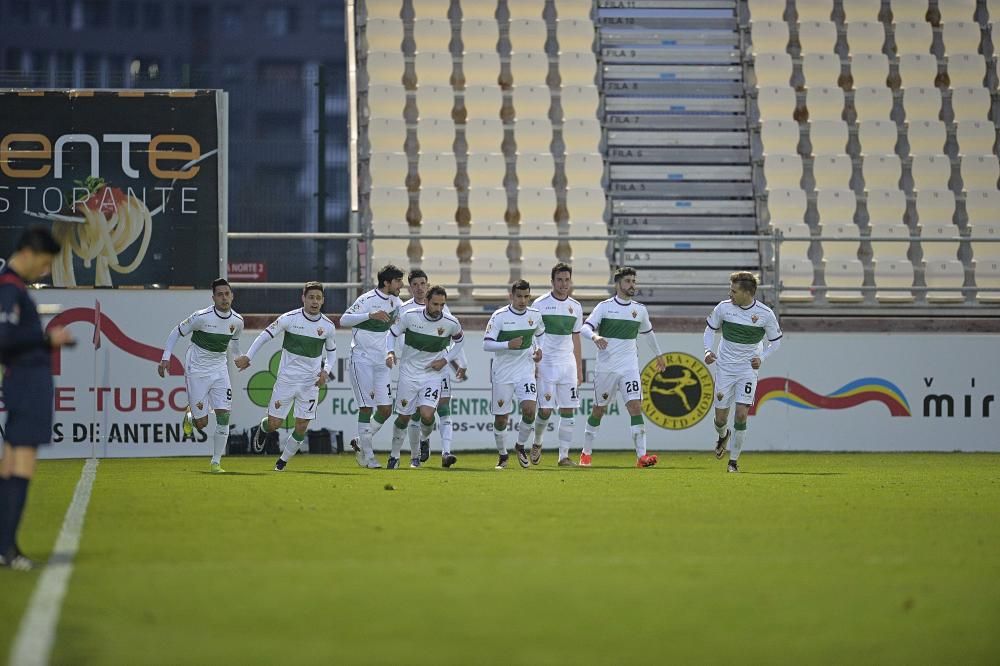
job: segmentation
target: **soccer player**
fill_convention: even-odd
[[[35,303],[28,293],[26,284],[35,282],[49,273],[55,256],[60,250],[60,244],[45,227],[33,227],[24,232],[17,242],[14,253],[0,271],[0,363],[3,367],[3,400],[8,413],[2,459],[0,463],[0,566],[25,571],[34,568],[34,562],[22,554],[16,539],[36,461],[37,447],[51,441],[54,391],[52,379],[50,349],[74,345],[70,332],[57,325],[44,333]]]
[[[282,352],[277,379],[274,386],[266,417],[262,420],[256,435],[256,445],[261,449],[266,434],[275,431],[282,423],[294,401],[295,426],[282,447],[282,452],[275,464],[274,471],[283,471],[287,463],[297,452],[303,441],[310,421],[315,417],[320,387],[326,383],[336,360],[335,328],[331,320],[320,312],[324,302],[323,285],[314,281],[305,283],[302,294],[302,308],[285,313],[260,333],[245,355],[236,359],[235,364],[242,370],[249,367],[255,354],[279,333],[283,332]]]
[[[666,367],[645,306],[632,300],[636,290],[637,278],[635,269],[621,266],[614,274],[616,294],[612,298],[599,302],[582,326],[581,335],[592,340],[598,349],[595,376],[595,403],[585,429],[585,443],[580,458],[580,466],[591,466],[593,445],[607,406],[615,397],[617,391],[626,399],[626,407],[631,419],[631,435],[637,458],[637,467],[651,467],[657,463],[657,455],[647,454],[645,428],[641,410],[642,396],[636,339],[641,333],[654,352],[657,370],[662,373]]]
[[[398,469],[401,450],[411,418],[415,411],[419,412],[421,437],[427,440],[434,427],[436,410],[439,402],[443,372],[447,365],[459,357],[463,349],[464,336],[460,321],[444,312],[447,296],[446,289],[436,285],[427,290],[427,302],[423,308],[409,310],[391,327],[386,337],[386,366],[390,368],[397,363],[396,344],[401,340],[403,347],[399,359],[400,371],[396,395],[396,418],[394,422],[391,449],[387,464],[388,469]],[[419,453],[411,450],[411,467],[419,467]],[[443,466],[450,467],[454,460],[450,462],[443,457]]]
[[[362,294],[342,316],[340,321],[343,328],[353,328],[349,370],[355,397],[358,404],[358,437],[350,442],[356,452],[358,465],[369,468],[379,468],[373,449],[373,435],[389,417],[392,411],[391,374],[384,361],[385,351],[385,334],[400,315],[401,302],[399,296],[404,272],[390,263],[380,269],[377,276],[379,287]],[[374,431],[371,423],[373,419],[373,407],[375,424]]]
[[[466,381],[468,361],[463,349],[454,362],[449,363],[442,374],[442,384],[437,410],[439,430],[442,442],[442,467],[449,467],[457,463],[457,458],[451,452],[453,433],[451,414],[452,369],[454,369],[454,381]],[[426,297],[429,286],[427,274],[422,269],[412,269],[407,277],[411,298],[402,304],[402,312],[422,309],[426,303]],[[430,439],[421,439],[420,417],[415,413],[412,418],[408,430],[408,435],[412,453],[419,449],[419,458],[415,453],[411,458],[411,466],[415,467],[429,459],[430,451]],[[446,304],[443,311],[446,316],[452,316]]]
[[[576,464],[569,456],[575,429],[575,411],[579,405],[579,386],[583,380],[580,335],[583,320],[582,305],[570,296],[572,289],[572,269],[568,264],[560,262],[551,269],[551,291],[535,300],[532,307],[540,311],[546,334],[541,341],[542,359],[537,368],[539,408],[535,426],[535,436],[530,456],[532,464],[540,464],[543,436],[553,410],[557,408],[559,413],[558,439],[559,443],[558,466],[575,466]]]
[[[715,456],[720,460],[726,452],[731,435],[733,442],[727,469],[731,473],[739,473],[738,460],[745,440],[748,412],[754,401],[759,369],[763,361],[780,348],[782,334],[777,318],[771,309],[755,299],[758,283],[755,275],[749,272],[735,272],[730,275],[730,299],[720,302],[709,315],[704,333],[705,364],[710,365],[717,362],[715,377],[715,426],[718,436],[715,448]],[[733,434],[727,426],[730,406],[735,399]],[[713,351],[715,347],[715,333],[721,329],[722,337],[717,354]]]
[[[244,327],[243,318],[232,309],[233,293],[227,280],[219,278],[211,282],[213,306],[195,312],[172,329],[166,341],[163,354],[157,370],[161,378],[167,374],[174,347],[179,338],[191,334],[191,341],[185,357],[184,374],[189,403],[183,421],[184,435],[191,435],[194,427],[203,433],[208,423],[208,412],[214,410],[216,423],[210,469],[212,473],[224,473],[220,463],[228,441],[232,398],[227,352],[232,352],[234,357],[239,356],[239,339]]]
[[[526,469],[530,463],[525,446],[534,428],[537,402],[537,396],[534,364],[544,359],[537,339],[545,334],[545,328],[540,312],[529,305],[531,299],[529,283],[522,279],[511,284],[509,304],[495,311],[487,324],[483,344],[484,351],[496,353],[491,364],[491,410],[494,417],[494,435],[499,457],[496,469],[505,469],[507,465],[506,431],[510,413],[514,411],[514,398],[520,404],[521,416],[515,448],[519,464]]]

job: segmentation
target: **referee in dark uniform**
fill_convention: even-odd
[[[4,435],[3,457],[0,461],[0,566],[21,570],[31,569],[34,563],[22,554],[16,543],[16,534],[26,501],[29,483],[34,474],[37,446],[51,442],[53,414],[53,385],[51,371],[50,349],[74,343],[68,330],[57,327],[44,334],[36,305],[29,295],[25,284],[37,281],[49,273],[54,258],[61,248],[49,230],[43,227],[35,227],[26,231],[19,240],[14,253],[0,271],[0,365],[3,371],[2,390],[7,419]]]

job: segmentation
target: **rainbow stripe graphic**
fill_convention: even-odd
[[[811,410],[824,409],[837,410],[850,408],[871,401],[884,403],[893,417],[910,417],[911,412],[908,402],[900,389],[893,383],[881,378],[868,377],[855,380],[827,395],[820,395],[793,380],[780,377],[769,377],[758,381],[756,399],[750,413],[755,414],[763,404],[771,400],[775,400],[798,408]]]

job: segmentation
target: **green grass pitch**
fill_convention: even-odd
[[[227,458],[228,475],[210,476],[206,459],[104,460],[99,466],[76,565],[63,608],[51,663],[82,664],[656,664],[673,663],[902,664],[999,663],[1000,651],[1000,456],[983,454],[744,454],[741,475],[732,475],[709,453],[667,453],[654,469],[633,469],[630,453],[597,453],[593,469],[558,469],[549,450],[540,467],[495,472],[493,455],[460,455],[458,469],[441,470],[436,456],[423,470],[360,470],[350,456],[296,456],[284,473],[271,472],[271,458]],[[43,559],[51,549],[80,472],[81,461],[41,462],[22,529],[22,545],[30,554]],[[0,571],[0,648],[6,656],[38,574]]]

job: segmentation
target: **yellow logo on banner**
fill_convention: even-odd
[[[642,411],[651,421],[662,428],[674,430],[686,429],[700,422],[710,411],[713,401],[713,379],[707,367],[702,361],[686,353],[672,352],[662,356],[667,367],[664,372],[657,372],[655,360],[649,362],[643,369],[641,376],[643,392]]]

